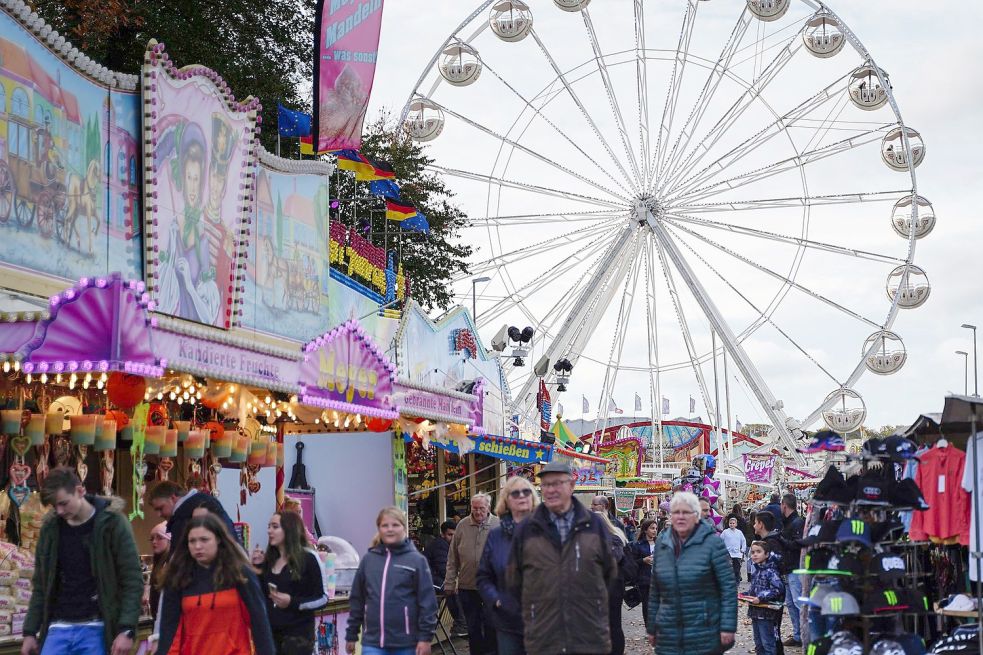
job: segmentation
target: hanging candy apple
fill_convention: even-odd
[[[168,422],[168,414],[166,406],[162,403],[151,403],[148,413],[148,425],[155,426],[167,426]]]
[[[107,396],[111,403],[123,409],[131,409],[143,400],[146,392],[146,382],[144,378],[138,375],[115,371],[110,373],[106,384]]]
[[[112,420],[116,422],[117,430],[121,430],[129,425],[129,418],[126,413],[118,410],[107,410],[105,416],[105,420]]]

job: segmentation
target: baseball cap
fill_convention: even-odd
[[[937,641],[930,652],[934,655],[970,655],[978,652],[979,646],[979,633],[977,629],[976,633],[971,633],[955,631],[951,634]]]
[[[837,532],[840,528],[841,520],[832,520],[818,523],[811,527],[804,538],[797,540],[799,544],[805,546],[813,546],[818,544],[833,543],[837,542]]]
[[[917,460],[916,453],[919,447],[913,441],[904,437],[896,435],[885,438],[882,445],[884,452],[888,458],[894,461],[906,461],[912,459]]]
[[[553,460],[548,463],[538,472],[537,477],[541,477],[544,475],[552,473],[562,473],[572,475],[573,472],[570,466],[565,462]]]
[[[827,471],[822,480],[817,484],[813,498],[815,500],[847,504],[852,501],[853,495],[847,492],[846,482],[843,475],[835,466],[831,466]]]
[[[804,560],[804,568],[794,570],[793,573],[798,574],[821,575],[839,575],[848,576],[860,574],[860,565],[858,560],[850,555],[840,555],[829,548],[818,548],[806,553]]]
[[[886,542],[893,542],[897,540],[905,530],[904,524],[895,519],[876,523],[871,526],[871,541],[875,543]]]
[[[906,566],[903,558],[899,554],[888,552],[878,554],[871,560],[869,570],[871,574],[876,574],[881,582],[887,583],[896,581],[903,578],[906,572]]]
[[[885,446],[884,440],[876,437],[869,439],[862,444],[861,454],[865,458],[877,458],[887,454]]]
[[[832,643],[829,651],[829,655],[863,655],[864,651],[862,643],[849,631],[840,631],[833,634],[831,638]]]
[[[906,595],[896,589],[885,587],[876,587],[866,594],[863,610],[865,614],[876,614],[901,611],[909,609],[907,602]]]
[[[870,536],[870,526],[865,521],[858,519],[844,519],[841,523],[836,534],[836,541],[842,543],[848,543],[852,542],[859,543],[869,548],[872,544]]]
[[[833,584],[816,582],[813,586],[808,596],[799,597],[797,601],[813,607],[821,608],[823,599],[829,594],[838,590],[838,586]]]
[[[888,497],[888,482],[882,478],[870,475],[866,475],[857,479],[855,490],[855,499],[858,504],[882,506],[886,506],[892,504]]]
[[[804,447],[796,449],[798,452],[808,454],[826,451],[829,452],[839,452],[845,450],[845,444],[842,436],[832,431],[827,430],[816,433],[810,443]]]
[[[932,612],[932,605],[928,597],[923,590],[916,588],[907,589],[907,597],[906,599],[911,611],[923,614]]]
[[[921,491],[915,481],[909,478],[906,478],[891,486],[888,491],[888,495],[891,503],[896,506],[905,507],[911,507],[922,510],[926,510],[930,508]]]
[[[869,655],[906,655],[903,646],[892,637],[880,638],[872,645]]]
[[[852,594],[842,591],[834,591],[825,595],[822,602],[821,611],[821,615],[851,616],[860,614],[860,608],[856,599]]]

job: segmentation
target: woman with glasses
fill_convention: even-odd
[[[521,655],[525,653],[523,642],[523,624],[521,610],[517,599],[508,591],[506,583],[506,570],[512,547],[512,542],[515,526],[531,514],[538,502],[538,497],[531,483],[523,477],[518,476],[508,479],[500,494],[494,511],[502,523],[490,532],[481,558],[477,575],[478,590],[486,606],[491,608],[492,623],[496,631],[498,655]]]
[[[654,548],[647,630],[649,640],[657,655],[704,655],[721,652],[734,644],[737,619],[737,587],[731,562],[726,546],[709,525],[701,520],[699,501],[693,493],[677,492],[670,501],[670,527],[658,536]]]

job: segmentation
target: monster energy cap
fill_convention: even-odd
[[[845,576],[860,575],[862,571],[858,560],[850,554],[841,555],[829,548],[816,548],[806,554],[804,560],[804,568],[793,570],[794,574],[819,575],[832,575]]]
[[[860,607],[855,597],[849,593],[841,591],[834,591],[825,595],[822,601],[821,615],[847,616],[860,615]]]
[[[875,614],[895,612],[908,610],[910,606],[907,601],[907,594],[895,589],[886,587],[876,587],[866,594],[863,610],[865,614]]]
[[[808,596],[799,597],[798,602],[806,604],[812,607],[821,608],[824,598],[829,594],[838,590],[838,588],[832,584],[828,583],[815,583]]]
[[[804,538],[798,541],[799,544],[805,546],[811,546],[819,544],[824,544],[835,543],[837,540],[837,534],[842,522],[841,520],[833,520],[817,523],[811,527]]]
[[[862,520],[858,519],[844,519],[839,526],[836,536],[836,541],[843,543],[859,543],[867,547],[872,545],[869,524]]]
[[[910,607],[910,611],[922,614],[932,613],[932,605],[928,597],[923,590],[917,588],[907,589],[907,596],[906,600]]]

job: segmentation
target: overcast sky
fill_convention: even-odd
[[[933,288],[925,306],[901,312],[894,326],[908,349],[908,361],[901,371],[887,378],[866,373],[855,387],[866,399],[869,425],[908,424],[921,412],[941,411],[945,393],[963,391],[963,361],[954,350],[972,350],[969,331],[960,329],[960,323],[983,323],[983,296],[980,292],[981,263],[976,251],[983,235],[979,220],[981,159],[978,115],[983,89],[975,64],[983,53],[978,27],[983,21],[983,5],[963,2],[945,11],[932,11],[920,0],[845,0],[831,4],[890,76],[905,123],[921,131],[927,147],[927,158],[917,170],[919,193],[933,202],[938,221],[933,233],[918,243],[914,262],[928,273]],[[479,3],[461,0],[389,0],[385,9],[380,55],[370,114],[384,107],[398,112],[438,46]],[[777,398],[782,398],[790,413],[800,418],[818,405],[833,385],[809,365],[794,364],[788,341],[764,328],[745,345]],[[842,327],[793,298],[791,293],[776,316],[806,351],[831,368],[839,380],[857,363],[867,326]],[[806,257],[799,281],[881,322],[886,310],[883,266],[867,273],[840,266],[834,260]],[[809,237],[854,248],[904,256],[904,243],[889,230],[890,202],[864,206],[879,217],[878,229],[849,227],[850,210],[814,214]],[[563,14],[548,0],[533,0],[537,31],[553,30],[551,52],[578,64],[590,59],[590,49],[579,17]],[[905,188],[904,175],[891,174],[880,161],[866,161],[871,168],[827,168],[810,184],[817,194]],[[446,133],[433,145],[438,164],[487,173],[492,167],[485,142],[464,140],[449,124]],[[592,15],[605,52],[633,47],[634,35],[613,14],[631,15],[629,0],[594,0]],[[531,41],[506,45],[485,34],[480,39],[482,56],[491,59],[493,49],[516,48],[498,62],[500,72],[511,81],[543,75],[541,57],[531,57]],[[698,25],[695,39],[718,51],[742,4],[736,0],[712,0],[699,8],[707,23]],[[468,115],[488,125],[504,97],[487,70],[477,84],[459,91]],[[580,417],[581,394],[587,396],[594,416],[605,369],[585,364],[576,370],[570,392],[561,399],[570,417]],[[660,12],[679,16],[682,0],[647,0],[646,7],[653,21],[648,38],[650,48],[674,42],[679,33],[679,19],[661,21]],[[662,379],[662,395],[671,398],[673,416],[685,415],[688,395],[699,396],[691,369]],[[624,375],[615,389],[615,401],[631,415],[633,392],[642,395],[647,412],[649,392],[644,376]],[[779,80],[798,98],[818,91],[826,82],[805,63],[798,77]],[[485,215],[484,198],[471,182],[448,178],[470,216]],[[731,389],[734,411],[744,423],[765,419],[740,381]],[[724,313],[734,317],[737,332],[749,321],[735,298],[728,298],[720,282],[711,284]],[[735,285],[758,289],[758,272],[720,264],[722,273]],[[661,110],[668,68],[649,71],[653,113]],[[603,320],[590,347],[607,356],[615,323]],[[842,74],[854,66],[843,52],[831,60]],[[644,330],[628,339],[627,351],[644,349]],[[543,268],[520,261],[514,270],[534,275]],[[665,302],[664,332],[678,326]],[[594,85],[596,99],[604,100],[603,88],[594,77],[580,85]],[[486,344],[498,325],[482,330]],[[549,186],[554,177],[541,181],[527,177],[525,181]],[[490,288],[478,311],[493,302]],[[605,130],[612,116],[608,111],[599,122]],[[673,347],[672,336],[664,336],[667,355]],[[745,251],[750,246],[735,240],[731,247]],[[699,325],[694,305],[686,312]],[[633,99],[624,112],[635,117]],[[776,254],[776,269],[788,265]],[[527,232],[514,238],[537,241]],[[517,199],[506,213],[524,205]],[[616,314],[620,293],[611,306]],[[628,128],[637,135],[637,121]],[[573,251],[550,255],[570,257]],[[893,116],[877,114],[887,123]],[[615,131],[606,134],[616,144]],[[543,239],[554,235],[544,228]],[[601,103],[589,108],[602,112]],[[605,3],[611,11],[597,11]]]

